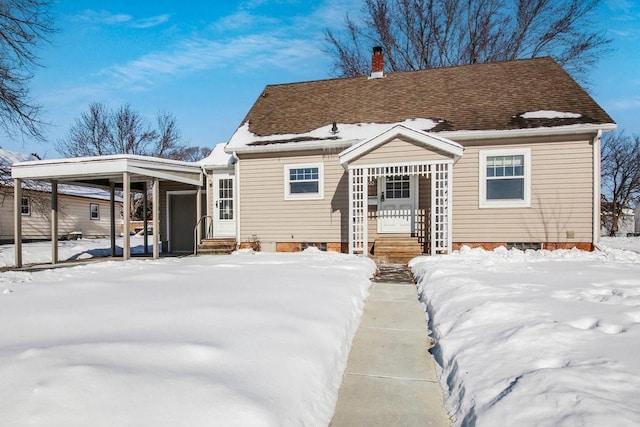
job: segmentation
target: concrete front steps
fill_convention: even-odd
[[[218,238],[216,239],[203,239],[201,243],[198,247],[197,254],[200,255],[216,255],[229,254],[236,250],[236,240],[233,238]]]
[[[380,236],[375,239],[373,250],[373,258],[376,263],[406,263],[411,259],[424,253],[422,247],[417,237],[395,236]]]

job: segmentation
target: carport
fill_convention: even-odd
[[[12,165],[12,177],[15,181],[14,190],[14,210],[15,264],[17,268],[22,267],[22,216],[20,211],[22,192],[22,182],[26,180],[49,181],[51,186],[51,263],[55,265],[58,261],[58,184],[63,183],[102,188],[110,191],[110,223],[111,255],[116,256],[116,219],[115,205],[116,191],[121,191],[123,200],[123,215],[126,225],[123,229],[123,260],[129,259],[131,252],[130,237],[128,231],[128,220],[131,208],[129,203],[131,192],[142,192],[146,212],[147,196],[147,182],[153,181],[152,203],[153,207],[152,222],[153,232],[153,258],[159,258],[159,224],[160,182],[165,181],[185,184],[195,186],[197,191],[196,212],[201,213],[201,195],[203,183],[202,168],[196,163],[185,162],[144,156],[123,154],[115,155],[20,162]],[[144,241],[145,253],[149,244],[145,233]],[[144,228],[149,229],[145,215]]]

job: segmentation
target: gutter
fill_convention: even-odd
[[[526,129],[498,130],[459,131],[442,131],[435,134],[457,141],[461,141],[485,139],[511,138],[514,137],[529,137],[553,135],[570,135],[586,133],[611,131],[616,129],[617,125],[613,123],[605,124],[588,124],[551,127],[530,128]]]
[[[592,242],[594,246],[599,242],[600,232],[600,221],[601,199],[601,142],[602,130],[599,130],[593,140],[593,217]]]
[[[235,160],[234,170],[235,176],[234,184],[235,188],[234,194],[235,204],[235,209],[236,213],[235,217],[236,221],[236,246],[239,250],[241,240],[240,221],[241,210],[240,207],[240,161],[237,155],[236,151],[232,151],[232,156]]]

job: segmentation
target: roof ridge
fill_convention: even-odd
[[[447,70],[458,69],[466,67],[479,67],[494,66],[502,64],[509,64],[521,62],[538,61],[549,61],[559,66],[559,64],[549,55],[530,58],[519,58],[508,60],[475,63],[471,64],[457,64],[445,66],[413,70],[389,71],[385,71],[386,76],[402,74],[432,72],[440,70]],[[320,82],[337,81],[335,80],[343,81],[355,79],[369,78],[364,74],[362,75],[347,77],[332,77],[321,79],[309,80],[293,82],[270,84],[265,85],[265,89],[271,87],[277,87],[306,84]]]

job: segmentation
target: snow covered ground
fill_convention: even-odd
[[[412,260],[411,266],[418,279],[421,298],[426,304],[433,336],[438,341],[433,353],[441,367],[441,385],[450,392],[446,404],[457,426],[552,426],[640,426],[640,280],[640,240],[604,240],[599,252],[582,252],[577,250],[537,251],[463,249],[447,256],[421,257]],[[615,246],[639,251],[621,250]]]
[[[0,424],[4,426],[113,426],[118,425],[183,426],[326,426],[331,419],[350,345],[361,315],[374,267],[373,261],[357,257],[309,250],[298,254],[272,254],[241,252],[228,256],[207,256],[153,260],[112,261],[34,272],[0,272]],[[67,243],[70,254],[85,253],[90,240]],[[31,246],[29,257],[39,252]]]
[[[602,237],[597,247],[604,251],[611,249],[621,249],[628,250],[640,253],[640,237]]]
[[[90,259],[96,257],[105,257],[110,255],[110,239],[86,239],[59,241],[58,247],[59,253],[59,260],[77,260]],[[51,263],[51,243],[47,241],[38,241],[40,242],[27,243],[23,244],[23,264]],[[13,244],[0,245],[0,267],[10,267],[15,265],[15,249]],[[144,252],[144,241],[142,236],[131,236],[131,253],[136,254],[140,254]],[[116,239],[116,253],[121,256],[122,253],[123,239],[120,237]],[[148,252],[152,254],[152,237],[148,237]]]
[[[39,272],[0,272],[0,417],[2,425],[212,425],[278,426],[283,425],[326,425],[331,417],[351,341],[357,327],[374,265],[367,259],[310,251],[300,254],[256,254],[240,252],[230,256],[151,260],[113,261]],[[434,352],[441,367],[441,383],[448,392],[447,406],[457,425],[559,425],[640,425],[640,258],[640,238],[602,238],[599,252],[498,250],[491,252],[465,248],[449,256],[419,257],[411,262],[437,343]],[[61,243],[61,258],[81,259],[108,254],[109,241],[86,239]],[[49,262],[49,243],[24,244],[26,263]],[[13,264],[13,246],[0,246],[0,266]],[[142,239],[131,241],[135,252],[142,252]]]

